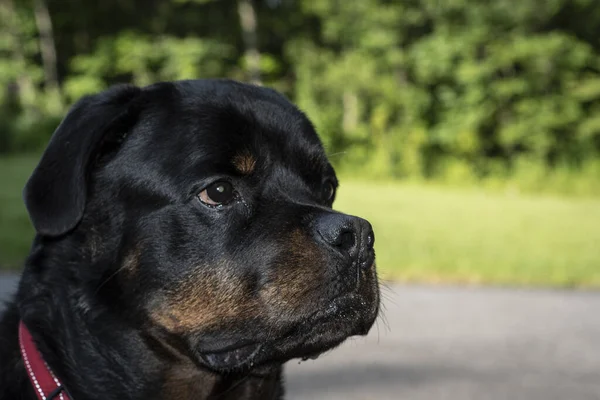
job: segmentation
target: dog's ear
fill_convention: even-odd
[[[39,234],[49,236],[59,236],[73,229],[82,218],[86,204],[87,184],[89,173],[89,166],[107,134],[116,129],[126,129],[123,121],[132,119],[130,108],[132,100],[139,96],[142,90],[134,86],[119,85],[99,94],[82,98],[71,109],[54,133],[38,165],[29,179],[23,193],[26,206],[35,229]]]

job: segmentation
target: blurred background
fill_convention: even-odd
[[[18,269],[27,252],[33,232],[21,201],[21,190],[48,139],[70,105],[80,97],[122,81],[143,85],[162,80],[225,77],[263,84],[282,91],[311,117],[343,181],[337,207],[370,218],[376,227],[379,267],[384,277],[408,281],[600,287],[600,35],[600,6],[596,0],[400,0],[104,0],[96,3],[73,0],[0,0],[0,269]]]
[[[600,399],[600,313],[600,232],[600,2],[594,0],[105,0],[0,0],[0,273],[0,298],[11,292],[34,235],[20,193],[51,134],[73,101],[122,81],[143,85],[163,80],[224,77],[265,85],[281,91],[310,116],[342,181],[335,207],[369,219],[375,227],[378,268],[384,280],[382,316],[366,341],[356,340],[311,365],[290,363],[288,385],[293,399]]]

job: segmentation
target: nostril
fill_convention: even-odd
[[[340,252],[343,256],[353,258],[357,257],[361,250],[365,245],[367,231],[363,229],[358,218],[336,213],[329,213],[318,216],[315,221],[313,226],[315,237],[323,243]]]
[[[350,250],[355,244],[355,237],[354,233],[348,230],[346,230],[340,233],[338,247],[339,247],[344,250]]]

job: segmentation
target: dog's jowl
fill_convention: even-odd
[[[281,95],[272,90],[224,80],[197,80],[154,84],[148,87],[118,86],[78,101],[57,129],[24,190],[24,200],[37,233],[14,300],[8,304],[0,321],[0,400],[48,398],[65,399],[283,399],[282,364],[293,358],[315,357],[354,335],[366,335],[378,314],[379,293],[374,261],[374,233],[366,220],[331,210],[339,182],[310,121]]]

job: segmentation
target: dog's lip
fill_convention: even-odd
[[[262,344],[258,343],[254,343],[235,348],[230,348],[213,352],[207,352],[199,353],[204,362],[211,368],[219,370],[230,369],[242,367],[247,365],[252,366],[252,361],[257,355],[261,349]]]
[[[354,292],[350,292],[340,296],[331,301],[327,307],[312,314],[307,321],[311,321],[306,325],[323,327],[329,324],[337,324],[340,318],[350,321],[351,320],[359,321],[359,328],[353,332],[351,336],[357,335],[362,336],[367,334],[371,327],[372,323],[367,321],[375,319],[378,312],[378,301],[371,306],[366,299],[358,293]]]
[[[361,296],[357,293],[353,292],[349,292],[339,296],[334,299],[323,309],[317,311],[308,319],[313,320],[318,320],[329,317],[338,313],[346,309],[351,309],[358,304],[365,306],[364,301]]]
[[[363,319],[359,316],[367,306],[366,299],[357,292],[349,292],[338,296],[329,302],[327,306],[315,312],[289,330],[279,336],[264,340],[249,342],[244,340],[222,341],[214,347],[205,345],[198,353],[203,363],[208,367],[216,371],[230,371],[239,369],[250,368],[277,360],[279,355],[272,359],[270,355],[291,338],[299,338],[303,341],[308,338],[322,334],[318,331],[330,329],[332,324],[338,324],[340,318],[350,320]],[[316,358],[331,346],[327,345],[322,348],[295,349],[293,358],[312,359]],[[342,338],[334,338],[332,342],[339,343],[346,337],[357,335],[363,335],[367,333],[371,324],[361,324]]]

